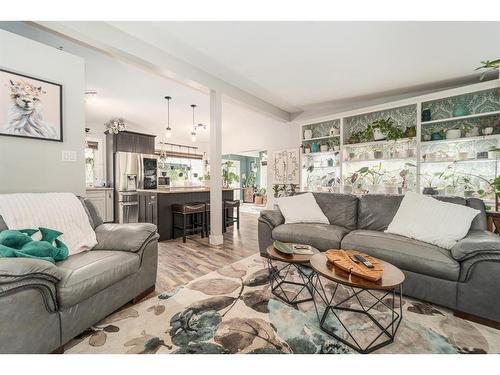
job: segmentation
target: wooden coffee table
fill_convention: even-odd
[[[276,250],[273,245],[269,245],[266,250],[268,258],[268,265],[271,288],[272,293],[278,298],[287,304],[294,305],[305,302],[312,301],[312,286],[311,281],[314,274],[309,265],[309,261],[314,255],[310,255],[288,254],[282,253]],[[291,278],[293,269],[295,269],[300,278],[300,281],[296,281]],[[284,285],[289,285],[299,290],[285,290]],[[316,255],[320,252],[316,248],[312,248]],[[306,291],[309,297],[300,296]],[[278,262],[284,263],[284,265],[277,263]]]
[[[387,262],[379,260],[384,269],[383,277],[375,283],[350,274],[328,262],[324,253],[313,255],[309,260],[310,266],[315,272],[314,276],[311,280],[316,311],[322,330],[360,353],[370,353],[393,342],[403,316],[402,305],[402,285],[405,279],[403,272],[393,265]],[[376,332],[373,339],[369,337],[356,338],[346,321],[346,317],[340,315],[344,310],[356,314],[362,314],[370,318]],[[327,320],[329,316],[340,324],[335,330],[328,327]],[[325,309],[321,317],[320,316],[316,299],[316,294],[320,297]],[[333,288],[326,288],[320,277],[333,282]],[[396,297],[399,299],[399,307],[395,306]],[[346,314],[352,324],[352,314]],[[342,330],[347,335],[340,336]],[[390,296],[392,297],[389,301],[384,299]],[[371,302],[362,302],[366,298]],[[338,288],[341,284],[345,288]],[[374,314],[375,309],[378,313]]]

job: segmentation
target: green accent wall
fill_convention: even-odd
[[[260,158],[256,157],[251,157],[239,155],[231,154],[225,154],[227,155],[222,155],[222,159],[236,161],[240,161],[240,187],[243,187],[243,181],[241,177],[244,173],[247,177],[250,172],[251,163],[253,160],[256,164],[256,169],[255,173],[256,177],[256,185],[258,189],[260,186]],[[243,193],[241,190],[241,199]]]

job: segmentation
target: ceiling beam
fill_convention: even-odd
[[[290,113],[267,102],[216,77],[194,66],[171,55],[162,50],[139,39],[105,22],[99,21],[36,21],[34,25],[98,50],[124,62],[130,63],[166,78],[171,79],[207,94],[211,89],[219,92],[225,96],[256,111],[288,123],[291,119]]]

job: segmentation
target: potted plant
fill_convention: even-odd
[[[373,151],[374,159],[382,159],[383,157],[383,150],[380,148],[375,148]]]
[[[370,183],[367,187],[368,192],[376,193],[379,192],[381,183],[385,174],[385,172],[382,167],[382,163],[380,163],[376,166],[370,167],[362,167],[357,171],[361,177],[365,179]]]
[[[437,187],[435,183],[435,178],[438,177],[438,178],[442,176],[444,174],[441,172],[435,172],[429,175],[428,174],[424,175],[424,179],[426,183],[426,185],[423,190],[423,194],[430,195],[438,195],[439,193],[437,189]]]
[[[253,203],[254,201],[255,186],[254,188],[256,177],[254,172],[250,172],[246,178],[245,178],[243,186],[243,202],[246,203]]]
[[[466,198],[472,197],[474,194],[476,190],[475,185],[474,185],[470,176],[462,176],[460,177],[460,181],[459,183],[463,186],[464,196]]]
[[[264,188],[259,188],[255,193],[255,204],[259,205],[263,205],[264,203],[264,198],[266,194],[266,189]]]
[[[388,140],[397,140],[403,138],[405,134],[400,128],[394,125],[394,122],[390,116],[386,119],[380,119],[375,121],[365,129],[366,133],[372,136],[375,141],[387,139]]]
[[[352,193],[354,184],[358,180],[359,176],[359,174],[358,172],[354,172],[344,180],[344,184],[343,191],[345,193]]]

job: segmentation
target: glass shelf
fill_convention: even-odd
[[[339,135],[329,135],[327,136],[323,136],[312,138],[306,139],[302,139],[302,142],[306,142],[313,141],[321,140],[333,138],[338,138],[341,136]]]
[[[490,111],[492,112],[487,112],[474,114],[470,115],[460,116],[448,118],[440,119],[428,121],[422,121],[422,125],[434,124],[439,123],[454,121],[461,120],[470,119],[479,117],[483,117],[487,116],[496,115],[500,114],[500,111]]]
[[[359,159],[345,160],[344,163],[357,163],[378,162],[405,162],[411,160],[415,160],[416,162],[416,156],[412,156],[414,157],[400,158],[392,158],[372,159]]]
[[[421,161],[422,164],[444,164],[449,163],[449,164],[453,163],[457,164],[470,163],[481,163],[496,162],[499,160],[497,159],[467,159],[465,160],[441,160],[425,161]]]
[[[376,146],[384,146],[397,144],[402,143],[410,143],[412,142],[417,138],[414,137],[410,138],[403,138],[395,140],[389,140],[391,141],[385,140],[367,142],[363,142],[351,144],[346,144],[343,146],[348,147],[355,147]]]
[[[494,134],[492,135],[487,135],[472,137],[465,137],[454,139],[448,139],[429,141],[423,141],[421,142],[422,146],[424,146],[430,144],[437,144],[456,143],[467,142],[481,140],[498,139],[500,138],[500,134]]]

